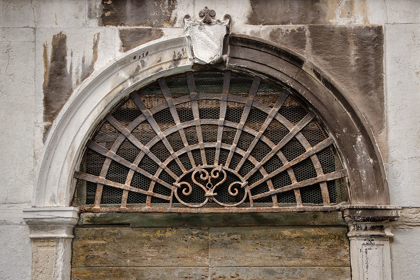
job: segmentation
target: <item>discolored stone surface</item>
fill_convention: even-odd
[[[164,35],[162,29],[142,28],[137,28],[133,29],[123,29],[119,30],[119,36],[121,41],[121,45],[124,52],[126,52],[136,47],[153,40],[160,38]]]
[[[102,2],[99,21],[99,25],[108,26],[141,26],[166,27],[173,26],[176,21],[176,18],[172,20],[171,17],[174,10],[177,4],[177,0],[164,0],[150,1],[146,0],[134,1],[127,0],[113,1],[109,1],[103,0]]]
[[[188,279],[201,280],[208,279],[208,267],[175,267],[177,268],[169,267],[119,267],[115,268],[111,267],[97,267],[93,268],[76,268],[72,270],[72,280],[89,280],[104,279],[102,280],[111,279],[116,280],[120,279],[129,280],[145,279],[152,280],[157,280],[168,279],[175,280]]]
[[[210,279],[219,280],[272,280],[290,280],[299,279],[314,280],[325,279],[346,280],[350,280],[350,267],[334,267],[312,268],[306,268],[268,267],[224,267],[220,268],[210,268]]]
[[[321,24],[328,23],[326,16],[327,16],[327,6],[320,0],[313,1],[299,0],[250,0],[252,11],[248,18],[248,23],[255,25],[272,25],[295,24]]]
[[[215,267],[331,267],[345,267],[350,265],[348,253],[349,247],[346,236],[347,228],[309,228],[285,227],[279,228],[275,227],[235,228],[230,227],[228,228],[210,228],[210,266]]]
[[[349,246],[346,235],[347,227],[313,227],[309,226],[293,227],[268,227],[260,226],[250,227],[156,228],[133,228],[117,226],[76,228],[73,245],[72,278],[81,280],[92,279],[350,279]]]
[[[46,131],[48,129],[62,107],[70,96],[72,89],[72,79],[71,74],[72,66],[70,66],[70,72],[67,68],[67,36],[62,32],[61,32],[53,36],[51,44],[51,55],[48,59],[48,53],[47,44],[44,44],[43,49],[44,71],[44,80],[43,84],[44,98],[44,120],[46,124]]]
[[[207,266],[208,252],[208,231],[204,229],[174,228],[144,228],[135,229],[120,227],[105,227],[101,228],[76,228],[75,232],[76,238],[73,244],[74,249],[72,262],[74,267],[150,267],[182,267]]]
[[[376,135],[380,134],[384,128],[385,120],[384,114],[383,63],[383,28],[380,26],[363,26],[347,27],[312,25],[308,27],[308,39],[306,51],[310,53],[311,59],[315,65],[335,80],[340,87],[345,89],[344,93],[347,94],[349,99],[353,101],[365,116],[372,129]]]

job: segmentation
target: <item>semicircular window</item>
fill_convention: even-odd
[[[106,116],[89,141],[79,169],[76,173],[77,187],[74,204],[89,209],[102,209],[109,207],[141,209],[160,208],[185,208],[187,212],[199,208],[223,208],[230,212],[231,207],[244,208],[316,207],[333,205],[347,200],[346,172],[341,163],[331,138],[322,127],[312,112],[293,97],[291,90],[284,86],[271,84],[258,78],[227,72],[195,72],[160,79],[154,83],[134,92]]]

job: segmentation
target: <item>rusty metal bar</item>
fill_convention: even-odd
[[[75,175],[76,178],[91,182],[109,186],[120,189],[139,193],[152,196],[166,200],[170,201],[170,197],[168,196],[163,195],[147,191],[140,189],[127,185],[119,183],[106,179],[105,178],[81,172],[76,172]]]
[[[336,180],[344,177],[348,174],[346,172],[343,168],[342,170],[337,171],[322,175],[315,178],[313,178],[296,183],[277,189],[273,191],[270,191],[256,195],[253,196],[253,200],[276,194],[285,192],[299,188],[301,188],[319,183],[329,181]]]
[[[331,145],[333,141],[332,138],[328,138],[323,141],[317,145],[308,150],[304,153],[298,157],[291,161],[286,163],[275,171],[269,174],[269,175],[250,186],[251,189],[257,185],[258,184],[262,183],[267,180],[274,177],[275,176],[297,164],[301,162],[309,157]],[[245,178],[246,180],[247,178],[248,174]]]
[[[221,145],[225,119],[227,108],[227,102],[229,89],[230,85],[231,73],[230,71],[226,71],[224,74],[221,103],[219,118],[218,125],[218,130],[216,148],[215,159],[215,163],[216,167],[219,164],[220,150]]]
[[[326,182],[322,182],[320,183],[321,193],[323,200],[324,205],[330,205],[330,199],[329,194],[328,187]],[[317,176],[321,176],[324,174],[319,160],[316,154],[316,153],[310,157],[315,169]],[[311,145],[310,144],[304,136],[300,133],[296,138],[297,138],[307,151],[311,149]]]
[[[226,208],[196,208],[174,207],[170,208],[162,207],[155,207],[151,208],[137,207],[123,208],[115,207],[95,208],[86,206],[84,207],[80,207],[80,212],[109,213],[115,212],[120,213],[278,213],[301,212],[326,212],[341,211],[346,204],[339,204],[332,206],[303,206],[297,209],[295,206],[287,207],[280,207],[276,208],[270,207],[248,207]]]
[[[158,81],[163,95],[164,96],[176,125],[180,134],[184,147],[188,147],[189,146],[185,133],[182,126],[176,109],[168,87],[165,79],[161,77]],[[189,152],[188,150],[188,156],[190,160],[192,166],[195,167],[196,165],[193,157],[190,150]]]
[[[232,146],[232,150],[230,151],[224,166],[228,167],[235,151],[237,145],[244,126],[248,117],[250,111],[253,103],[253,101],[258,90],[259,86],[261,82],[261,78],[257,77],[255,77],[251,86],[251,88],[247,99],[246,100],[245,107],[242,114],[240,122],[237,126],[237,130],[234,138]]]
[[[199,111],[198,104],[197,99],[198,101],[198,95],[196,91],[196,87],[193,75],[190,71],[190,73],[187,73],[187,82],[190,94],[190,99],[194,118],[195,126],[196,128],[198,141],[200,145],[200,151],[203,165],[207,165],[207,161],[203,143],[203,136],[200,121]]]
[[[162,163],[154,154],[150,152],[149,148],[141,143],[136,137],[132,135],[130,131],[121,125],[114,117],[108,115],[107,120],[119,131],[135,146],[141,150],[141,152],[147,155],[157,164],[163,169],[172,177],[176,180],[178,176],[165,166]]]
[[[269,160],[271,159],[271,157],[275,156],[279,150],[283,147],[297,134],[311,121],[314,117],[313,113],[309,113],[295,126],[291,129],[287,135],[275,146],[272,149],[262,160],[259,164],[254,167],[246,176],[245,178],[247,179],[251,176]]]
[[[268,115],[257,134],[249,146],[245,155],[241,160],[236,168],[237,171],[239,171],[243,164],[244,164],[248,157],[251,153],[265,131],[272,121],[285,101],[289,95],[288,93],[283,93],[275,105],[270,111]]]
[[[146,120],[148,121],[152,128],[163,143],[170,154],[174,159],[183,172],[186,172],[186,170],[179,158],[175,157],[174,156],[174,152],[172,147],[166,138],[166,137],[162,131],[154,118],[152,114],[145,106],[137,93],[132,93],[130,96],[143,114],[146,116]]]
[[[106,149],[106,148],[92,141],[89,141],[87,145],[89,148],[102,155],[124,166],[145,176],[152,180],[161,184],[170,189],[172,189],[172,185],[169,184],[155,176],[142,169],[136,165],[131,163],[115,153]]]

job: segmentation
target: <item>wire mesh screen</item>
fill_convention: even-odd
[[[186,207],[192,210],[203,207],[219,207],[227,209],[234,207],[300,207],[306,205],[326,206],[339,203],[347,200],[346,172],[341,163],[333,144],[332,138],[328,135],[310,110],[299,102],[287,87],[271,84],[258,78],[227,72],[196,72],[160,79],[154,83],[133,93],[110,113],[106,117],[88,143],[79,171],[75,175],[78,181],[74,204],[99,208],[107,206],[128,207]]]

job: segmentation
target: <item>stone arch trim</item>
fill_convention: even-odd
[[[350,189],[350,203],[356,205],[386,205],[390,203],[389,194],[383,162],[374,137],[369,126],[355,104],[346,96],[344,91],[336,86],[332,78],[325,75],[322,71],[289,50],[264,41],[246,36],[235,35],[230,37],[230,45],[227,67],[233,69],[239,69],[243,71],[250,71],[284,83],[297,91],[323,121],[332,135],[335,139],[349,173]]]
[[[187,54],[185,36],[159,40],[143,45],[115,61],[108,67],[85,81],[72,95],[53,124],[46,142],[38,174],[33,203],[35,207],[70,206],[74,190],[73,173],[77,166],[87,139],[97,124],[114,105],[133,91],[160,77],[191,70],[193,65]],[[299,93],[303,101],[308,103],[318,114],[334,137],[341,152],[349,173],[351,204],[372,205],[389,204],[389,196],[381,158],[373,137],[360,112],[334,85],[331,79],[290,51],[280,47],[248,37],[232,35],[230,39],[228,56],[225,64],[218,67],[248,72],[263,76],[274,81],[285,83]]]

